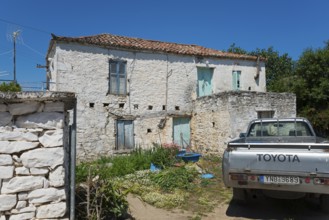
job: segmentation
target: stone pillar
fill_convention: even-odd
[[[70,164],[69,127],[69,117],[68,110],[74,108],[76,100],[74,93],[61,93],[39,92],[33,93],[24,92],[20,93],[0,93],[0,220],[5,219],[13,220],[36,219],[69,219],[70,199]]]

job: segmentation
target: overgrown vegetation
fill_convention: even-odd
[[[221,178],[221,163],[219,157],[203,157],[199,162],[186,164],[175,157],[178,151],[176,146],[168,146],[166,147],[156,146],[149,150],[143,150],[139,149],[134,151],[129,155],[121,156],[105,157],[93,162],[79,164],[77,168],[77,174],[76,178],[78,183],[77,191],[77,195],[85,195],[77,199],[79,206],[77,206],[77,219],[124,219],[127,213],[127,202],[124,197],[129,193],[139,196],[143,201],[160,208],[165,208],[169,209],[178,207],[193,211],[200,217],[205,213],[212,210],[219,202],[229,202],[231,197],[231,192],[224,187]],[[205,179],[201,178],[201,172],[208,172],[214,175],[214,179]],[[155,171],[150,171],[151,162],[161,170]]]
[[[21,91],[21,88],[19,84],[14,82],[7,83],[3,82],[4,83],[0,84],[0,91],[3,92],[17,92]]]

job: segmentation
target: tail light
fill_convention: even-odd
[[[248,176],[245,174],[230,174],[230,178],[231,180],[240,181],[247,181],[248,180]]]
[[[329,185],[329,178],[314,178],[314,184],[319,185]]]

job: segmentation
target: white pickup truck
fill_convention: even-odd
[[[300,198],[306,196],[314,196],[319,198],[321,206],[324,211],[329,212],[329,143],[324,139],[317,137],[309,121],[303,118],[288,118],[286,119],[259,119],[251,121],[249,125],[246,133],[240,134],[240,138],[229,142],[223,156],[223,175],[225,186],[233,188],[233,200],[239,201],[243,201],[256,195],[260,192],[270,197],[292,199]]]

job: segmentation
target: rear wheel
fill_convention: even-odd
[[[247,202],[247,193],[245,189],[241,188],[233,188],[233,195],[232,199],[233,201],[238,203],[239,204],[243,204]]]
[[[329,195],[325,194],[320,196],[320,201],[321,209],[325,212],[329,213]]]

